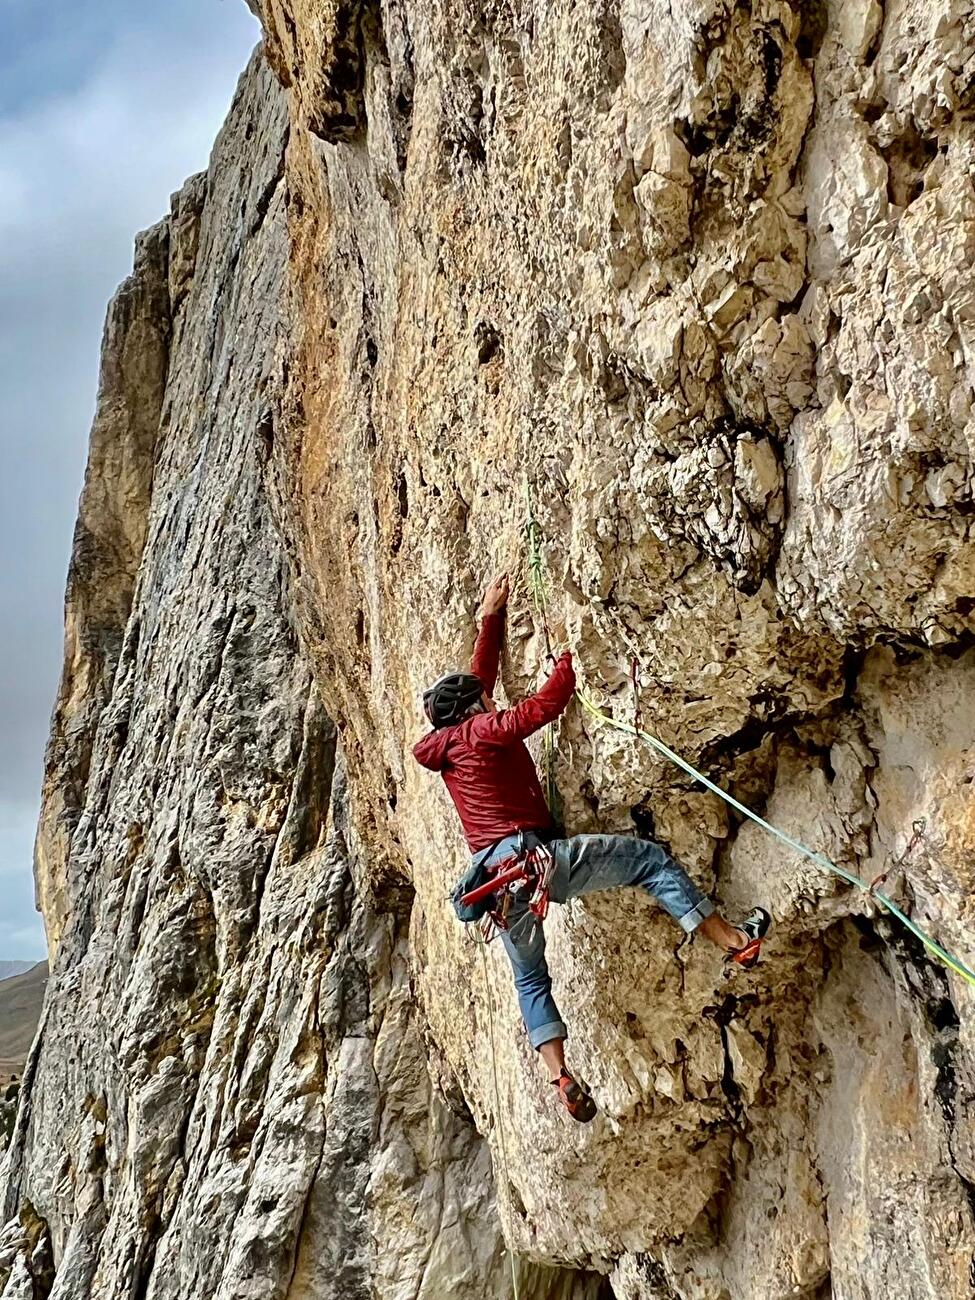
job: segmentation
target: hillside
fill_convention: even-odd
[[[0,980],[0,1082],[12,1074],[22,1075],[24,1062],[40,1018],[48,975],[48,963],[42,962],[28,967],[26,972]]]

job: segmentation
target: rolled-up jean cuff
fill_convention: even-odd
[[[692,933],[704,920],[715,912],[715,904],[708,898],[703,898],[697,905],[677,919],[682,928],[688,933]]]
[[[529,1030],[529,1038],[533,1048],[538,1049],[547,1042],[560,1039],[565,1040],[568,1036],[568,1032],[564,1023],[560,1021],[552,1021]]]

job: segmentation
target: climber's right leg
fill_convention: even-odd
[[[607,835],[582,835],[554,842],[550,847],[557,861],[551,891],[552,900],[560,902],[592,892],[624,886],[642,887],[670,914],[687,933],[697,932],[726,952],[731,959],[746,967],[754,965],[758,958],[761,942],[770,925],[770,916],[762,909],[757,907],[740,926],[732,926],[717,912],[714,904],[693,882],[682,867],[658,843],[629,836]]]
[[[725,920],[716,910],[698,925],[698,932],[710,942],[722,948],[727,952],[731,952],[742,947],[747,941],[742,931]]]

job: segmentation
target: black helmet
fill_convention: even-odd
[[[431,724],[438,729],[460,721],[474,704],[480,700],[484,688],[479,678],[470,673],[451,672],[438,679],[423,695],[424,710]]]

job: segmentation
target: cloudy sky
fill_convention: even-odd
[[[60,670],[64,581],[95,396],[99,342],[106,302],[131,265],[133,234],[166,213],[169,196],[189,174],[203,168],[237,80],[260,33],[243,0],[45,0],[0,0],[5,37],[0,54],[0,446],[4,468],[0,480],[0,959],[39,959],[45,955],[42,925],[34,910],[31,859],[46,735]]]

